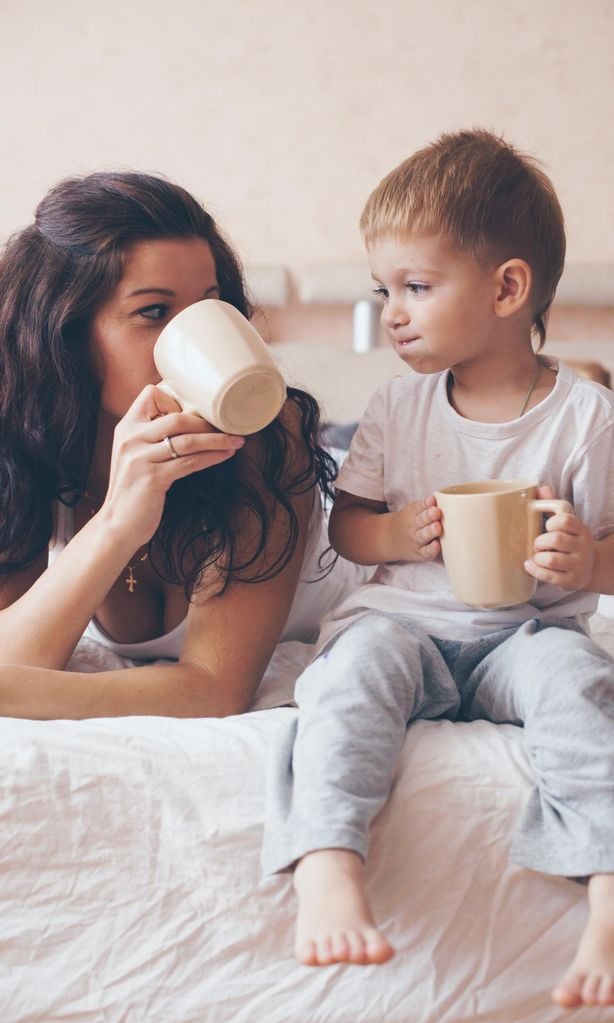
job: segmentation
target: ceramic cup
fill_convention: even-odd
[[[183,411],[196,413],[223,432],[242,435],[252,434],[264,428],[277,416],[286,398],[286,390],[283,378],[266,344],[248,320],[230,304],[216,299],[205,299],[185,308],[169,321],[160,333],[154,348],[154,361],[163,381],[158,385],[180,404]]]
[[[515,479],[476,482],[446,487],[435,493],[437,504],[442,512],[442,553],[456,599],[465,604],[482,608],[494,608],[518,605],[531,599],[537,587],[537,581],[524,570],[523,563],[534,554],[534,539],[544,531],[543,514],[573,512],[572,506],[564,500],[536,500],[537,484],[532,480]]]

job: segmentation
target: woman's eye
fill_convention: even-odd
[[[421,295],[426,294],[429,290],[430,286],[425,284],[414,282],[408,282],[406,286],[410,291],[414,295]]]
[[[373,290],[373,294],[377,297],[385,300],[388,296],[388,290],[383,287],[378,287]]]
[[[153,304],[138,310],[138,315],[139,315],[151,320],[161,320],[168,314],[168,306],[161,304]]]

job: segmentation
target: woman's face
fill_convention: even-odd
[[[149,240],[136,243],[126,253],[123,276],[113,294],[93,317],[90,330],[90,345],[101,384],[100,409],[117,420],[123,416],[139,393],[147,384],[159,382],[160,378],[153,360],[153,349],[156,339],[167,321],[187,306],[206,298],[220,298],[214,259],[208,243],[201,238],[187,238]]]

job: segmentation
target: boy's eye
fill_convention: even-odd
[[[424,284],[416,282],[408,282],[406,286],[412,294],[417,295],[421,295],[426,294],[429,290],[429,285]]]
[[[378,297],[384,299],[388,299],[388,290],[381,286],[373,289],[373,294]]]
[[[159,320],[164,318],[168,312],[168,306],[164,304],[152,304],[138,310],[138,315],[139,315],[151,320]]]

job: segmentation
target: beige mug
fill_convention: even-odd
[[[185,308],[170,320],[162,330],[154,347],[154,361],[163,381],[158,385],[179,403],[183,411],[196,413],[223,432],[244,435],[255,433],[266,426],[277,416],[286,398],[286,389],[283,377],[266,344],[252,325],[234,306],[217,299],[205,299]]]
[[[434,494],[442,515],[442,534],[441,539],[443,559],[457,600],[468,605],[483,608],[496,608],[516,605],[531,600],[538,582],[524,570],[524,561],[533,557],[535,538],[544,531],[542,515],[573,512],[572,506],[565,500],[537,500],[537,482],[531,480],[515,479],[474,482],[442,488]]]

